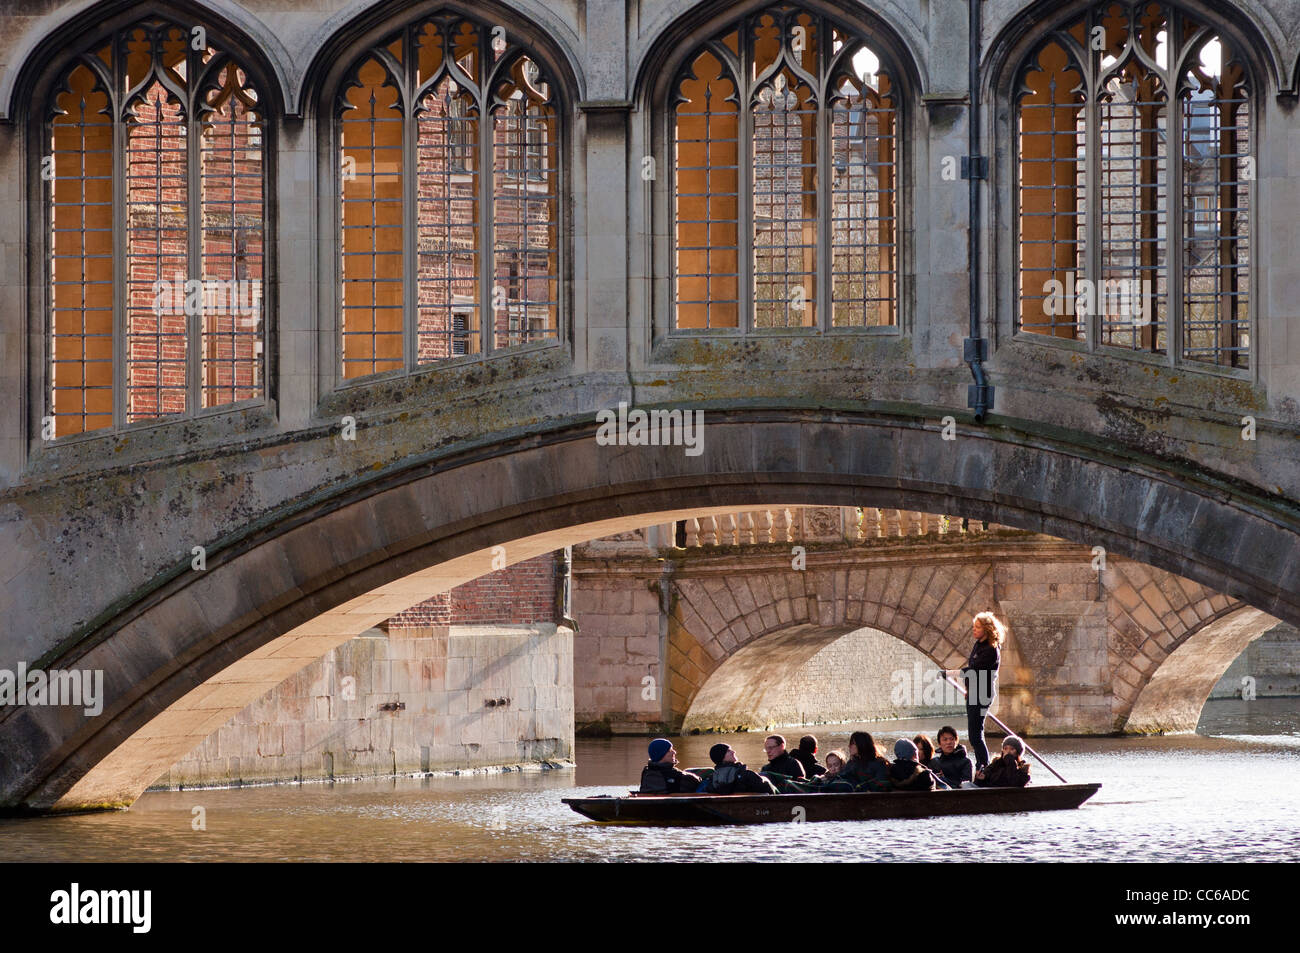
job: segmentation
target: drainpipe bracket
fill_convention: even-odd
[[[988,157],[981,155],[961,156],[961,178],[968,180],[986,180],[988,176]]]
[[[963,361],[968,364],[975,362],[985,362],[988,358],[988,340],[983,338],[966,338],[963,342]]]

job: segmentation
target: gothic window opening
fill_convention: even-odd
[[[897,112],[893,74],[865,37],[796,6],[782,4],[757,13],[705,43],[687,58],[674,84],[672,111],[674,327],[680,329],[868,328],[897,326]]]
[[[1018,102],[1018,176],[1019,330],[1116,350],[1147,354],[1169,363],[1197,363],[1244,370],[1250,367],[1250,183],[1252,173],[1249,81],[1244,63],[1224,35],[1174,6],[1158,3],[1108,3],[1045,37],[1021,69]]]
[[[417,368],[447,359],[558,338],[560,289],[559,116],[554,89],[536,60],[496,29],[450,14],[409,26],[366,54],[352,70],[339,98],[341,247],[340,256],[341,334],[340,372],[344,380]]]
[[[183,26],[162,20],[146,20],[76,57],[53,92],[45,128],[49,156],[42,161],[48,216],[49,304],[47,419],[56,438],[258,399],[265,395],[262,289],[265,234],[264,122],[259,94],[242,65]]]

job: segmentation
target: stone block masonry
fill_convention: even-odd
[[[557,626],[557,569],[554,554],[546,554],[486,575],[419,604],[333,650],[243,710],[194,749],[156,782],[155,788],[373,776],[568,760],[573,757],[573,646],[571,629]]]
[[[324,656],[239,713],[157,780],[153,788],[165,788],[358,777],[570,760],[573,755],[572,632],[551,622],[524,626],[437,626],[368,631]]]
[[[868,628],[818,639],[800,626],[757,645],[746,646],[723,663],[698,694],[683,725],[683,731],[736,730],[923,717],[946,719],[954,724],[963,711],[960,707],[902,703],[897,699],[900,676],[906,679],[909,702],[915,666],[932,679],[938,667],[917,650],[889,634]]]
[[[1243,697],[1243,678],[1251,677],[1256,697],[1300,697],[1300,631],[1288,624],[1280,623],[1255,640],[1232,664],[1211,692],[1211,699]]]

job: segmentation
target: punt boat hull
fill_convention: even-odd
[[[1100,783],[1031,786],[1023,788],[980,788],[924,792],[700,795],[695,794],[610,796],[561,799],[575,811],[596,822],[656,825],[699,825],[775,823],[801,820],[805,822],[926,818],[940,816],[1075,809],[1100,789]]]

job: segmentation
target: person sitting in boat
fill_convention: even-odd
[[[974,766],[965,746],[958,744],[958,734],[955,728],[946,725],[939,730],[937,738],[940,750],[931,760],[930,769],[949,787],[956,789],[962,787],[963,782],[973,782]]]
[[[764,749],[769,761],[763,770],[763,774],[773,774],[796,780],[803,780],[805,776],[803,765],[786,750],[786,739],[780,735],[769,735],[764,742]]]
[[[1001,756],[993,759],[987,767],[975,773],[973,786],[982,787],[1025,787],[1030,781],[1030,766],[1023,758],[1024,745],[1020,738],[1009,734],[1003,741]]]
[[[918,751],[917,761],[921,766],[930,770],[935,779],[937,789],[948,789],[949,786],[933,763],[934,747],[927,735],[922,732],[915,736],[912,740]]]
[[[642,772],[639,794],[660,794],[693,793],[699,788],[702,779],[693,773],[676,769],[677,761],[675,749],[668,739],[656,738],[648,745],[649,760]]]
[[[889,791],[888,764],[879,751],[870,733],[862,730],[851,734],[848,749],[849,758],[837,775],[834,782],[836,787],[860,791]]]
[[[917,760],[923,767],[932,768],[931,762],[934,754],[934,746],[926,734],[923,732],[916,735],[912,740],[913,744],[918,748],[918,755]]]
[[[738,761],[734,749],[725,743],[719,743],[710,748],[710,757],[715,767],[713,773],[700,787],[700,792],[710,794],[731,794],[735,793],[758,794],[778,794],[777,788],[768,779],[751,770],[742,762]]]
[[[816,737],[810,735],[805,735],[800,739],[798,748],[789,754],[799,761],[804,770],[806,776],[810,779],[824,774],[827,768],[816,760],[816,754],[818,746]]]
[[[888,776],[893,789],[897,791],[928,791],[936,789],[936,780],[931,771],[918,762],[918,746],[906,739],[898,739],[894,745],[895,759],[888,767]]]
[[[826,764],[823,773],[808,780],[803,786],[808,792],[834,792],[847,793],[853,790],[852,785],[847,782],[839,780],[839,776],[848,760],[847,755],[841,750],[830,751],[826,756]]]

